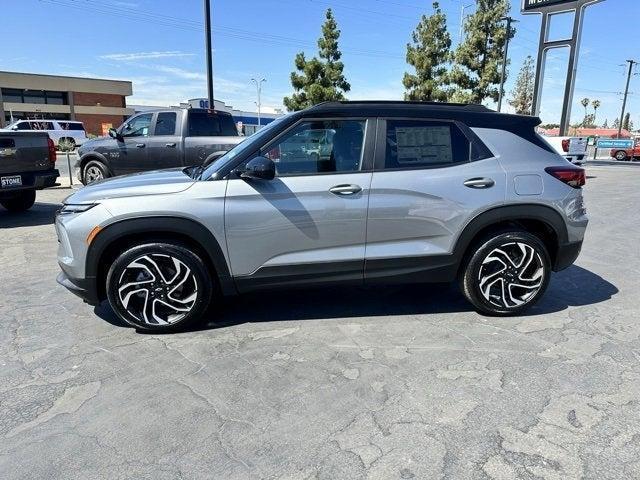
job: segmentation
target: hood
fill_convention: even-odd
[[[88,203],[111,198],[117,198],[176,193],[186,190],[195,183],[194,179],[185,174],[183,168],[170,169],[139,173],[112,178],[94,182],[68,197],[64,202],[75,204]]]

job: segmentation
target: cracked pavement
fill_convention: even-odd
[[[13,217],[0,210],[1,262],[0,287],[0,478],[163,479],[185,478],[264,479],[613,479],[640,478],[640,309],[638,305],[640,276],[640,168],[590,166],[586,196],[591,222],[578,264],[554,276],[546,296],[526,317],[488,318],[471,311],[455,287],[434,285],[272,292],[227,300],[199,331],[170,335],[141,334],[120,324],[107,307],[90,308],[54,282],[58,270],[52,215],[69,190],[39,191],[37,204],[30,213]]]

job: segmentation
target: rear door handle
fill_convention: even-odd
[[[166,147],[170,147],[172,148],[176,147],[176,143],[174,142],[170,143],[166,143],[165,145]]]
[[[470,188],[477,189],[481,189],[493,187],[495,185],[495,181],[490,178],[472,178],[465,181],[464,185]]]
[[[329,189],[329,193],[330,192],[336,195],[341,196],[353,195],[358,193],[362,191],[362,189],[359,185],[351,184],[344,184],[342,185],[337,185]]]
[[[145,144],[143,143],[137,143],[136,146],[138,148],[144,148],[145,146]]]

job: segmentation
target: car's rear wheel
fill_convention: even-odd
[[[461,289],[466,298],[481,313],[492,315],[515,315],[527,309],[540,299],[547,287],[551,273],[551,261],[544,243],[537,237],[525,231],[512,230],[487,236],[474,247],[462,273],[461,280]]]
[[[627,153],[624,151],[617,151],[615,155],[616,160],[621,161],[623,161],[627,159]]]
[[[115,313],[124,321],[139,329],[159,332],[181,330],[199,321],[209,305],[214,288],[207,267],[199,256],[182,245],[169,243],[149,243],[131,248],[123,252],[113,263],[107,275],[106,283],[108,300]]]
[[[14,196],[0,200],[0,204],[6,209],[11,212],[21,212],[25,211],[29,209],[34,205],[36,197],[36,190],[23,190],[25,191],[16,192],[15,196]]]
[[[94,182],[107,178],[109,176],[108,171],[106,167],[102,162],[95,160],[89,160],[85,165],[82,171],[82,180],[83,184],[87,185]]]

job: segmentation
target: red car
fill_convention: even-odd
[[[631,149],[621,149],[619,148],[615,149],[611,149],[610,156],[614,158],[619,161],[633,160],[635,158],[640,158],[640,139],[636,139],[634,147]]]

